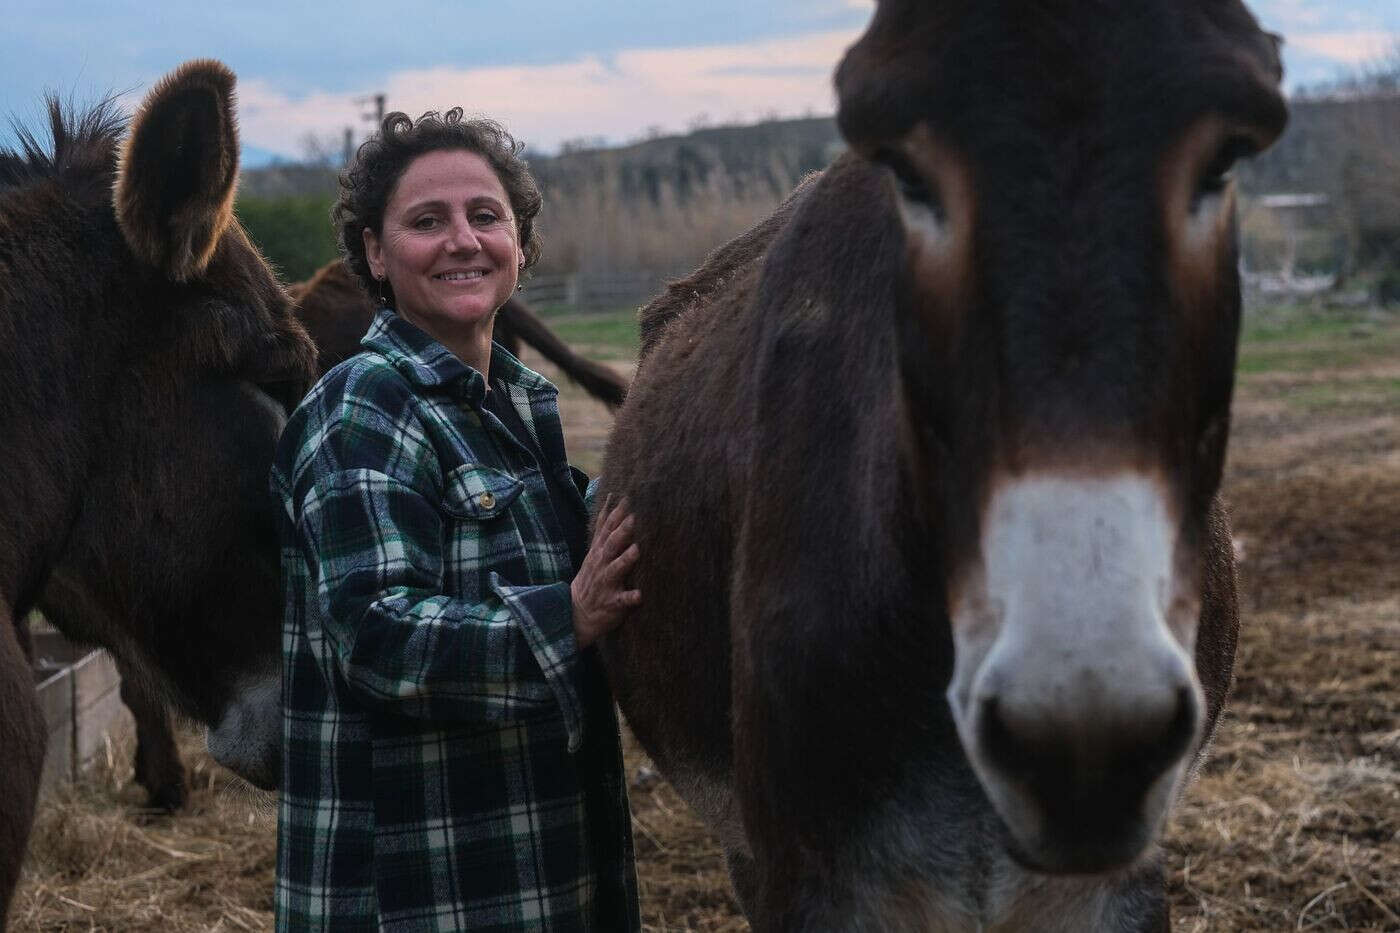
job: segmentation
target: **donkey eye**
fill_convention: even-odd
[[[874,160],[888,167],[894,175],[901,197],[907,201],[925,206],[938,211],[942,211],[935,193],[903,153],[893,149],[881,149],[875,153]]]
[[[1204,169],[1198,181],[1193,202],[1193,208],[1204,198],[1222,193],[1231,179],[1231,171],[1239,160],[1253,155],[1257,150],[1255,144],[1247,138],[1238,136],[1227,139]]]

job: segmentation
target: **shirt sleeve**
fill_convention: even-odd
[[[599,476],[587,481],[584,497],[586,511],[591,520],[596,515],[597,505],[596,499],[601,477]]]
[[[473,600],[443,595],[445,516],[438,501],[385,471],[342,469],[319,477],[303,496],[297,516],[297,536],[315,582],[324,636],[346,682],[363,702],[386,712],[425,719],[506,720],[563,713],[572,751],[582,742],[582,714],[576,674],[579,653],[573,629],[569,583],[511,587],[491,572],[488,589]]]

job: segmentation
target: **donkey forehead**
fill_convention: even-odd
[[[1144,0],[1132,3],[1104,3],[1082,0],[1048,4],[1031,0],[883,0],[864,36],[849,50],[836,75],[842,133],[857,149],[872,148],[905,135],[920,122],[932,123],[941,138],[963,147],[1016,145],[1017,137],[1063,138],[1094,122],[1119,134],[1151,138],[1174,131],[1206,111],[1270,130],[1281,126],[1286,114],[1278,88],[1281,73],[1276,38],[1262,31],[1243,5],[1233,0]]]

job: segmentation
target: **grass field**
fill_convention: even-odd
[[[634,361],[640,348],[636,306],[601,312],[587,313],[562,313],[542,308],[541,315],[552,329],[578,352],[591,358],[606,361]]]
[[[1362,367],[1369,363],[1382,363],[1400,358],[1400,329],[1394,327],[1394,314],[1374,308],[1282,308],[1263,309],[1249,316],[1243,331],[1239,365],[1241,375],[1292,373]]]
[[[1225,490],[1232,504],[1238,551],[1242,628],[1236,688],[1207,763],[1175,814],[1166,840],[1175,931],[1400,931],[1400,313],[1369,309],[1265,308],[1249,314],[1244,335]],[[274,823],[268,798],[250,795],[207,759],[192,733],[184,743],[196,784],[189,812],[173,817],[144,812],[130,778],[130,746],[120,739],[88,780],[45,799],[11,924],[18,930],[194,931],[270,929]],[[646,928],[651,932],[746,930],[729,895],[718,848],[635,746],[627,749]],[[632,308],[603,315],[550,316],[549,323],[576,345],[627,370],[636,346]],[[611,414],[571,385],[560,383],[570,457],[592,472],[600,465]]]

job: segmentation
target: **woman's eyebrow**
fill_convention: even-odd
[[[404,213],[410,213],[431,208],[440,209],[447,206],[447,202],[440,199],[430,199],[410,203],[404,207]]]
[[[404,208],[405,214],[426,209],[443,209],[449,207],[450,202],[437,198],[430,198],[416,202],[412,202]],[[498,208],[504,209],[504,203],[493,195],[483,194],[471,198],[462,203],[469,206],[484,204],[492,205]]]

